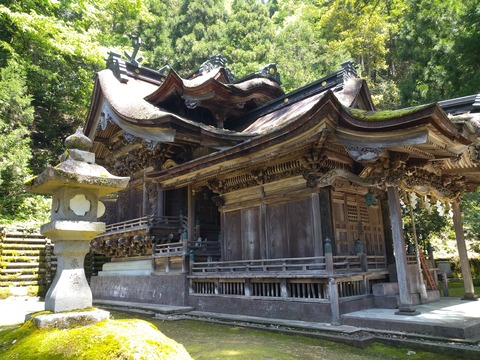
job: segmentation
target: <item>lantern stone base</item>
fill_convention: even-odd
[[[61,240],[55,242],[54,251],[57,256],[57,272],[53,282],[45,298],[45,309],[55,312],[69,311],[70,310],[84,309],[92,306],[92,293],[86,279],[83,264],[86,253],[89,251],[89,241],[83,241]]]
[[[111,314],[107,311],[97,309],[89,311],[70,312],[64,313],[39,315],[35,317],[35,325],[41,329],[49,329],[53,328],[58,329],[69,329],[77,327],[91,325],[102,321],[109,320]]]

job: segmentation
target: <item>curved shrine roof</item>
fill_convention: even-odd
[[[245,165],[244,160],[251,164],[255,157],[264,159],[287,153],[292,149],[314,144],[324,130],[328,129],[328,142],[341,151],[339,156],[347,156],[360,163],[375,161],[387,151],[406,153],[413,158],[428,161],[443,161],[447,171],[466,169],[476,174],[478,169],[471,156],[466,156],[467,148],[473,144],[480,135],[478,116],[455,113],[451,120],[438,103],[391,111],[375,111],[368,88],[364,80],[349,75],[339,82],[339,74],[334,74],[288,94],[284,94],[277,82],[267,78],[253,76],[237,83],[231,83],[223,68],[216,68],[189,79],[183,79],[172,70],[162,81],[148,82],[131,74],[122,81],[109,69],[100,71],[97,76],[92,103],[84,132],[93,139],[101,122],[111,122],[127,133],[151,142],[184,142],[220,150],[165,170],[158,171],[149,175],[162,181],[176,177],[186,182],[192,176],[211,176],[221,162],[224,169],[234,169]],[[209,109],[211,117],[226,119],[230,118],[233,130],[228,130],[203,123],[187,117],[188,113],[183,106],[185,101],[190,101],[186,108],[193,109],[200,108]],[[469,181],[474,181],[474,177],[468,176]],[[253,110],[244,106],[249,103]]]

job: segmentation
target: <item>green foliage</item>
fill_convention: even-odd
[[[397,15],[397,30],[395,34],[391,34],[391,74],[399,86],[402,96],[401,101],[403,105],[410,105],[441,100],[446,98],[465,95],[464,82],[469,77],[470,84],[476,81],[476,85],[469,87],[467,92],[478,91],[479,72],[478,67],[478,54],[473,54],[468,50],[474,50],[475,46],[467,50],[463,46],[469,43],[473,35],[470,31],[475,32],[478,27],[478,17],[474,17],[478,10],[478,2],[473,1],[463,2],[456,0],[440,0],[428,1],[410,0],[397,2],[397,6],[403,11]],[[470,53],[464,57],[472,60],[467,67],[458,51],[465,53],[465,49]],[[472,67],[472,62],[477,64]]]
[[[3,49],[2,58],[7,59],[13,59],[24,68],[28,80],[26,84],[35,110],[35,120],[31,126],[34,154],[31,165],[36,173],[49,162],[56,163],[55,157],[63,147],[63,140],[76,126],[82,122],[87,110],[93,84],[93,73],[100,68],[103,55],[99,46],[88,32],[78,32],[68,24],[54,16],[40,15],[33,11],[29,12],[16,12],[0,5],[0,16],[3,21],[0,43]]]
[[[178,22],[174,24],[171,34],[172,46],[175,52],[175,59],[170,65],[184,75],[189,74],[196,70],[200,64],[209,59],[212,55],[223,52],[221,46],[221,39],[225,30],[225,19],[227,14],[223,0],[184,0],[179,9],[177,14]]]
[[[476,0],[393,0],[389,1],[343,0],[316,1],[286,0],[281,1],[233,0],[58,0],[4,0],[0,6],[0,69],[7,69],[14,81],[0,90],[3,101],[9,97],[20,99],[15,89],[7,90],[10,85],[22,88],[22,95],[33,107],[12,111],[20,116],[24,110],[26,121],[14,131],[0,126],[0,131],[11,134],[0,147],[0,155],[9,160],[0,164],[2,216],[17,217],[21,208],[24,219],[34,214],[37,205],[45,202],[38,198],[14,197],[10,194],[22,194],[20,179],[30,173],[39,174],[47,163],[57,163],[56,156],[62,152],[64,139],[84,120],[90,100],[95,72],[105,67],[103,60],[109,50],[131,53],[132,37],[142,37],[141,55],[145,65],[158,69],[167,64],[183,75],[189,75],[213,54],[223,54],[237,78],[259,70],[262,66],[276,61],[285,92],[293,90],[338,69],[341,62],[351,59],[356,61],[360,75],[367,80],[377,108],[387,110],[480,92],[480,43],[477,36],[480,31],[480,9]],[[479,235],[478,220],[473,213],[466,216],[466,225],[470,237],[477,239]],[[19,139],[17,149],[4,156],[5,150],[15,137]],[[466,200],[465,205],[476,209],[475,203]],[[20,104],[13,101],[11,109]]]
[[[327,49],[327,42],[323,39],[318,38],[313,30],[316,18],[310,14],[315,13],[315,6],[307,4],[299,4],[296,6],[290,2],[282,2],[272,20],[276,23],[278,22],[281,26],[276,25],[275,35],[273,39],[273,60],[278,64],[282,78],[282,86],[286,92],[292,91],[299,87],[312,82],[320,78],[329,72],[337,69],[341,61],[335,64],[325,61],[325,57],[320,57],[319,54],[325,53]],[[344,59],[350,57],[344,52],[342,56]],[[296,10],[291,11],[292,7]]]
[[[272,62],[271,58],[274,33],[273,23],[270,17],[268,6],[256,0],[234,0],[227,18],[226,23],[225,35],[223,42],[225,50],[225,54],[231,62],[231,68],[237,79],[251,73],[259,70],[262,66]]]
[[[30,104],[32,98],[27,94],[25,74],[23,68],[11,60],[7,66],[0,70],[0,136],[2,140],[0,146],[0,218],[18,213],[19,207],[23,199],[23,180],[29,173],[28,167],[31,154],[28,126],[33,122],[33,109]]]
[[[182,345],[165,336],[154,326],[146,321],[134,319],[126,320],[108,320],[92,325],[73,328],[63,330],[59,329],[38,329],[34,324],[34,319],[30,319],[19,328],[14,331],[5,331],[0,334],[0,342],[3,346],[0,350],[0,358],[5,359],[94,359],[191,359]]]
[[[471,251],[476,251],[474,252],[480,253],[480,189],[478,189],[474,193],[467,194],[462,197],[462,210],[464,225],[466,236],[470,242]]]
[[[412,212],[409,206],[402,207],[403,217],[403,222],[405,241],[410,244],[414,245],[414,237],[416,232],[418,244],[424,249],[426,249],[428,244],[432,242],[435,237],[439,237],[443,235],[445,231],[450,225],[447,216],[440,215],[435,206],[428,207],[424,207],[418,202]],[[413,229],[412,216],[415,223],[415,234]]]

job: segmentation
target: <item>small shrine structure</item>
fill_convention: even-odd
[[[98,73],[84,132],[93,142],[92,150],[100,164],[114,174],[131,178],[127,190],[105,198],[107,230],[91,242],[92,250],[112,258],[90,282],[96,299],[193,306],[197,310],[280,318],[339,323],[342,314],[356,310],[377,307],[398,308],[398,314],[416,315],[415,305],[440,298],[433,254],[407,254],[401,212],[402,199],[412,194],[424,201],[452,206],[465,286],[465,298],[475,299],[463,234],[459,199],[463,193],[475,190],[480,183],[479,128],[480,95],[393,111],[376,111],[365,80],[358,78],[353,62],[345,62],[338,71],[288,94],[282,90],[276,64],[271,64],[251,75],[235,80],[220,56],[213,57],[185,79],[174,71],[158,72],[110,53],[108,68]]]

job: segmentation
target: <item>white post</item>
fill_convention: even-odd
[[[473,283],[467,251],[465,242],[463,225],[460,204],[458,200],[453,202],[453,219],[456,238],[458,251],[459,255],[462,274],[464,285],[465,293],[462,299],[467,300],[478,300],[478,297],[475,296]]]
[[[399,194],[397,188],[389,186],[387,189],[388,199],[388,203],[391,221],[393,242],[395,257],[400,300],[399,311],[394,314],[401,315],[417,315],[421,312],[416,311],[412,301],[411,295],[408,288],[407,280],[407,263],[405,247],[405,242],[403,230]]]
[[[416,229],[416,225],[415,221],[413,208],[410,201],[410,198],[408,198],[412,224],[412,229],[414,240],[415,249],[417,266],[418,268],[419,277],[418,292],[419,290],[421,300],[427,300],[427,292],[423,277],[423,273],[420,260],[419,248]]]

